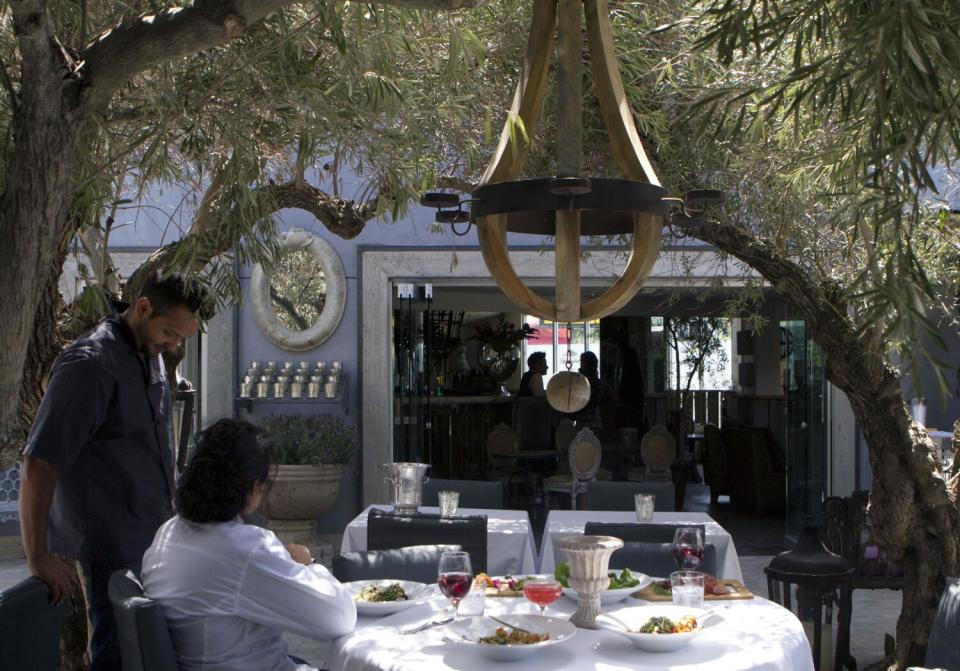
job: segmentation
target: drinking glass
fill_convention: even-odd
[[[523,589],[523,593],[526,599],[539,606],[541,615],[544,615],[546,606],[558,600],[562,595],[562,585],[556,580],[545,579],[543,580],[534,580],[525,582]]]
[[[637,493],[635,496],[635,506],[638,522],[649,522],[652,520],[655,506],[655,494],[643,493]]]
[[[456,620],[461,599],[470,591],[473,581],[472,568],[469,553],[460,551],[454,552],[444,552],[441,556],[438,567],[438,584],[441,591],[452,603],[454,610],[454,620]]]
[[[704,542],[702,530],[695,527],[680,527],[675,532],[673,544],[673,551],[675,560],[679,569],[684,570],[694,570],[699,569],[703,562]]]
[[[702,608],[704,604],[704,592],[705,574],[698,571],[678,571],[670,574],[671,589],[673,602],[676,605],[695,608]]]
[[[459,497],[459,493],[455,491],[438,491],[439,507],[439,512],[442,517],[451,517],[455,515],[458,507]]]

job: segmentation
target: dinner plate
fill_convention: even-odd
[[[549,633],[549,639],[538,643],[501,645],[482,643],[478,639],[495,634],[496,628],[505,626],[487,616],[463,618],[448,626],[446,637],[454,642],[477,649],[486,657],[493,660],[510,662],[524,659],[549,646],[558,644],[571,638],[576,632],[576,627],[566,619],[530,614],[509,614],[497,618],[508,624],[516,626],[538,634]]]
[[[607,605],[616,603],[622,601],[637,590],[641,590],[653,581],[650,577],[642,573],[635,571],[631,571],[636,578],[640,581],[637,585],[630,587],[618,589],[610,589],[604,590],[600,593],[601,605]],[[566,586],[563,590],[564,595],[575,601],[579,600],[579,595],[575,589]],[[615,572],[619,575],[619,570]]]
[[[680,648],[688,644],[705,630],[723,623],[723,618],[718,612],[671,605],[651,605],[622,608],[611,614],[602,614],[597,617],[597,623],[607,629],[627,639],[638,648],[650,652],[669,652]],[[639,629],[652,617],[667,617],[675,621],[690,614],[698,619],[698,628],[690,632],[672,634],[656,633],[640,633]],[[624,627],[631,629],[626,631]]]
[[[419,582],[388,579],[378,579],[347,582],[343,584],[354,594],[357,614],[365,616],[383,616],[404,610],[412,606],[428,594],[432,586]],[[360,601],[356,599],[362,589],[370,585],[375,585],[384,587],[395,583],[400,585],[408,597],[406,600],[379,602]]]

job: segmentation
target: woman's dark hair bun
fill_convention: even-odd
[[[197,523],[224,522],[235,518],[245,507],[247,498],[255,483],[269,481],[272,448],[261,429],[247,422],[229,419],[222,419],[198,435],[196,448],[177,487],[175,499],[178,514],[185,519]]]

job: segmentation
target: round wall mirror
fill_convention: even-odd
[[[276,260],[269,275],[260,264],[255,265],[251,277],[251,303],[254,316],[265,337],[280,348],[290,351],[304,351],[314,348],[330,337],[339,325],[345,305],[346,291],[345,273],[339,257],[329,243],[314,234],[298,228],[293,228],[279,235],[280,258]]]

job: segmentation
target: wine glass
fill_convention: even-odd
[[[473,581],[472,568],[469,553],[460,551],[452,551],[442,553],[438,567],[438,584],[441,591],[452,603],[454,611],[454,620],[456,620],[461,599],[470,591]]]
[[[701,529],[694,527],[681,527],[676,529],[673,544],[674,558],[680,570],[698,570],[703,563],[704,545],[703,533]]]
[[[554,602],[560,598],[562,594],[562,589],[561,585],[558,581],[550,579],[544,579],[542,580],[533,580],[525,582],[523,588],[523,594],[527,600],[539,606],[541,615],[544,615],[546,606]]]

